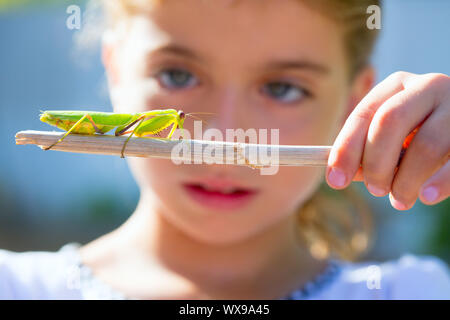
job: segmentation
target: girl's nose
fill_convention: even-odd
[[[244,114],[243,101],[243,96],[237,88],[227,87],[216,92],[210,101],[214,114],[214,115],[209,122],[207,128],[213,128],[221,131],[225,138],[226,129],[234,129],[242,127]]]

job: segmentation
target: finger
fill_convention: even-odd
[[[367,134],[371,120],[377,109],[390,97],[404,89],[403,82],[410,74],[405,72],[398,72],[391,75],[374,87],[361,101],[346,120],[333,145],[328,160],[328,166],[326,172],[327,183],[332,187],[338,189],[345,188],[352,180],[359,168],[361,161]]]
[[[415,128],[407,137],[403,142],[402,150],[401,151],[400,156],[397,162],[397,166],[395,171],[395,173],[398,168],[398,166],[402,159],[404,154],[410,143],[412,139],[418,130],[420,128],[421,124]],[[362,166],[360,166],[357,171],[352,181],[364,181],[363,170]]]
[[[438,203],[444,200],[450,196],[450,161],[448,160],[445,165],[441,168],[431,177],[425,182],[420,191],[420,199],[424,204],[431,205]]]
[[[396,94],[387,100],[376,112],[370,125],[364,149],[362,162],[364,181],[370,193],[376,196],[384,196],[390,192],[395,170],[399,159],[403,143],[405,139],[413,129],[423,122],[435,107],[434,95],[432,91],[427,89],[427,85],[421,85],[414,88],[406,89]]]
[[[450,122],[450,107],[443,106],[434,111],[413,138],[406,152],[395,176],[392,186],[392,195],[399,208],[408,209],[412,206],[418,197],[421,186],[438,170],[447,162],[450,154],[450,128],[448,125]]]
[[[359,167],[357,171],[352,180],[353,181],[360,181],[360,182],[364,181],[363,172],[362,167]]]

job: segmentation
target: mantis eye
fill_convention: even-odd
[[[185,113],[181,110],[179,110],[178,113],[180,119],[184,119],[185,117]]]

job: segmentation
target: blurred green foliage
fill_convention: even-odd
[[[21,218],[21,213],[23,210],[19,197],[15,192],[5,187],[8,185],[6,181],[0,181],[0,221],[13,221]]]
[[[86,190],[86,194],[79,194],[73,201],[72,205],[68,204],[71,207],[81,208],[82,212],[77,213],[85,223],[100,225],[106,224],[109,225],[116,225],[120,223],[131,214],[134,210],[138,200],[137,194],[132,200],[126,201],[122,199],[113,191],[108,189],[107,187]]]
[[[430,253],[438,256],[450,263],[450,199],[448,199],[443,202],[432,207],[432,213],[438,214],[438,219],[434,226],[435,229],[430,240]]]

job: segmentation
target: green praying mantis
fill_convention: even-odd
[[[104,134],[115,128],[115,136],[120,136],[131,132],[124,144],[121,151],[121,158],[124,158],[124,151],[128,142],[132,136],[143,137],[147,135],[158,135],[163,130],[171,126],[173,126],[166,138],[169,140],[177,128],[183,129],[184,119],[193,114],[185,114],[182,110],[168,109],[160,109],[140,113],[126,114],[107,112],[77,111],[66,111],[62,110],[46,111],[41,111],[40,120],[46,123],[57,127],[67,132],[57,141],[43,150],[49,150],[71,133],[91,135],[97,134]],[[128,129],[137,124],[133,130]]]

